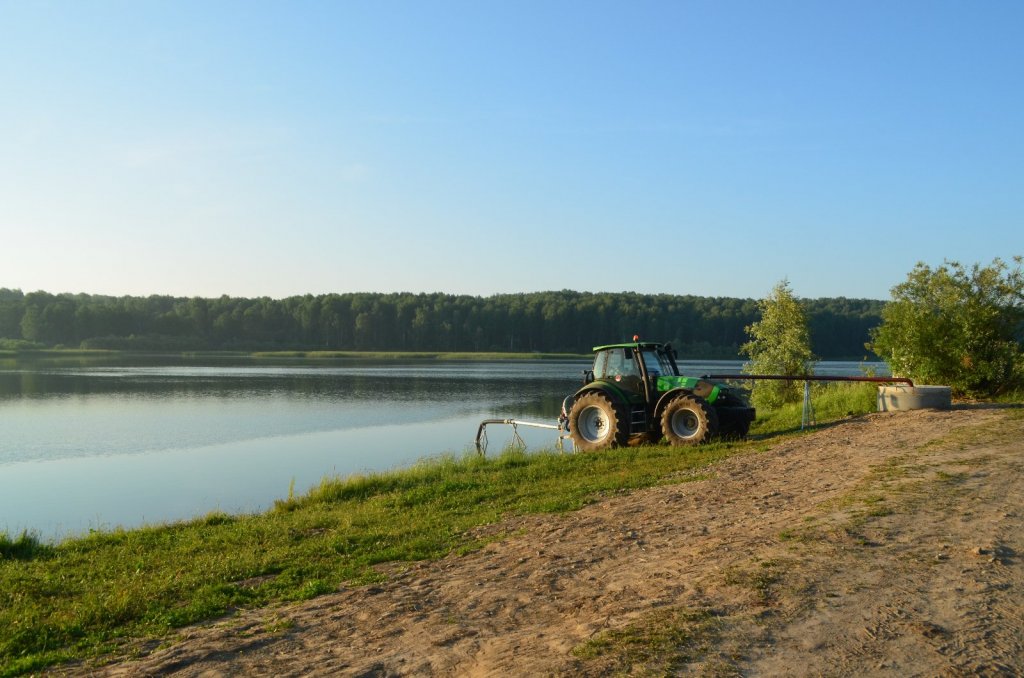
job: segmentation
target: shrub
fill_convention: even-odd
[[[872,340],[868,347],[886,360],[895,375],[911,377],[917,382],[950,385],[955,395],[994,396],[1024,385],[1024,355],[1021,348],[1021,333],[1024,326],[1024,274],[1021,270],[1022,258],[1017,256],[1014,269],[997,257],[990,266],[974,265],[969,269],[956,262],[947,261],[935,270],[921,262],[909,273],[906,281],[892,288],[892,301],[882,311],[882,324],[871,332]]]
[[[743,370],[750,374],[802,375],[812,374],[815,357],[811,350],[808,324],[804,308],[790,290],[788,281],[783,280],[776,285],[768,296],[757,303],[762,319],[745,328],[751,340],[740,347],[740,352],[750,356],[750,360]],[[803,385],[799,382],[777,381],[762,381],[753,389],[752,400],[758,408],[774,409],[785,403],[801,401]]]

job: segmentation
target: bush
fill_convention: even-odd
[[[955,395],[995,397],[1024,384],[1024,355],[1021,348],[1021,333],[1024,326],[1024,275],[1021,270],[1022,258],[1018,256],[1012,269],[998,257],[988,266],[973,265],[969,270],[957,262],[946,261],[943,266],[933,269],[919,262],[905,281],[892,289],[892,301],[882,310],[883,323],[871,333],[872,341],[868,347],[888,362],[894,375],[909,377],[921,383],[950,385]]]
[[[204,348],[205,344],[201,338],[188,336],[183,337],[152,334],[148,335],[142,335],[91,337],[80,342],[80,348],[84,350],[157,351],[179,351],[192,350]]]
[[[39,349],[43,348],[43,345],[37,342],[20,339],[0,338],[0,350],[10,351],[31,350]]]

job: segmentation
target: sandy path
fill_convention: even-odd
[[[133,661],[73,671],[99,675],[499,675],[604,674],[611,671],[770,675],[861,674],[921,675],[1024,674],[1024,576],[1019,555],[1024,551],[1024,419],[1007,410],[969,408],[950,411],[879,414],[852,420],[720,463],[703,479],[620,495],[574,513],[515,519],[493,531],[502,537],[473,554],[413,565],[379,586],[351,589],[288,607],[245,612],[216,623],[184,630],[176,644]],[[572,650],[613,630],[657,628],[674,611],[703,619],[667,653],[617,648],[578,657]]]

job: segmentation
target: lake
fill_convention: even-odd
[[[423,457],[471,452],[479,421],[488,418],[515,418],[554,424],[563,398],[578,388],[588,360],[443,361],[316,363],[293,361],[270,364],[264,360],[119,358],[115,360],[87,359],[0,361],[0,531],[14,535],[26,530],[48,540],[100,530],[188,519],[214,511],[240,513],[264,510],[293,490],[300,495],[327,476],[377,471],[410,465]],[[740,361],[683,362],[680,366],[685,374],[739,371]],[[519,428],[529,448],[555,447],[555,431]],[[825,362],[817,370],[822,374],[859,375],[861,363]],[[511,441],[510,427],[488,428],[492,455]],[[879,374],[887,373],[884,364],[871,364]]]

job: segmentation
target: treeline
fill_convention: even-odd
[[[140,297],[30,292],[0,288],[0,340],[4,345],[145,350],[314,350],[588,352],[593,345],[628,340],[633,336],[672,342],[687,358],[735,358],[739,347],[747,338],[743,329],[757,319],[757,304],[752,299],[564,291],[500,295],[481,297],[435,293],[356,293],[296,296],[283,299],[222,297],[218,298]],[[815,352],[825,358],[862,358],[869,330],[879,324],[883,301],[828,298],[805,300]]]

